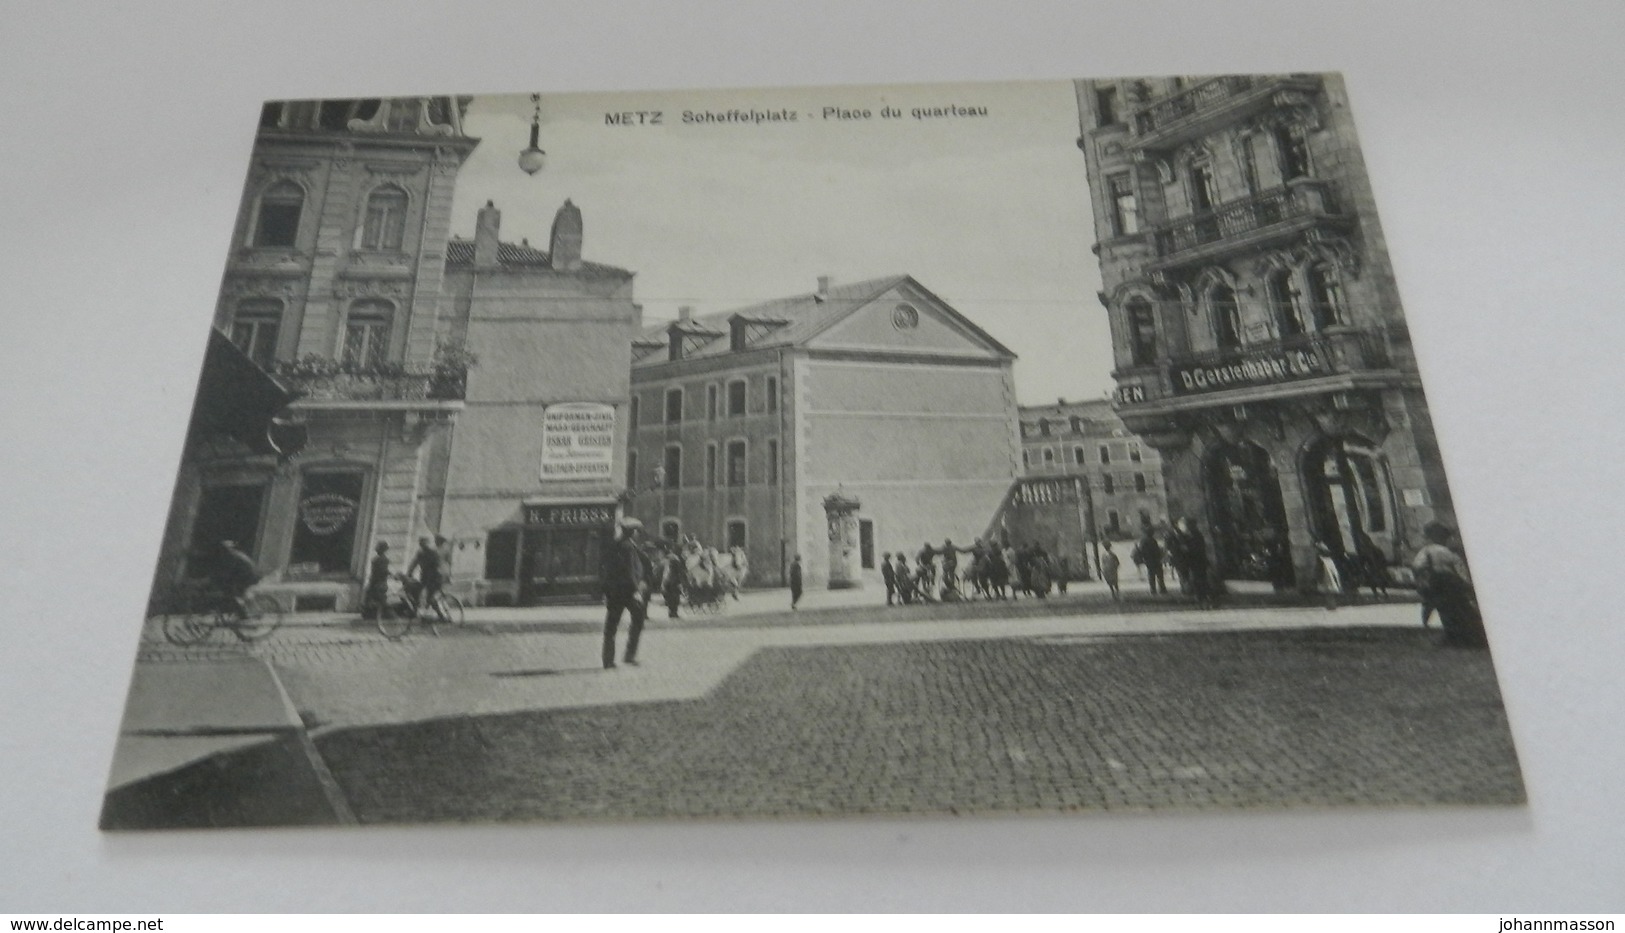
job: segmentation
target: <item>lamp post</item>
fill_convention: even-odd
[[[540,100],[540,93],[530,95],[534,107],[529,136],[529,146],[518,155],[518,166],[528,175],[534,175],[544,167],[546,162],[546,153],[539,146]]]

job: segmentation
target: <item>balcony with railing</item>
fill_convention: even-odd
[[[443,407],[442,403],[463,401],[466,389],[466,370],[429,365],[381,364],[370,366],[358,366],[331,360],[308,358],[280,363],[274,369],[275,378],[297,396],[295,407],[352,407],[379,402],[381,407]]]
[[[1262,111],[1276,104],[1278,91],[1308,92],[1318,89],[1319,79],[1311,75],[1227,75],[1207,79],[1175,93],[1144,104],[1131,113],[1134,136],[1130,144],[1135,149],[1169,149],[1212,132],[1219,127]]]
[[[1319,226],[1343,230],[1353,222],[1340,205],[1335,185],[1327,182],[1300,178],[1280,187],[1221,204],[1216,208],[1184,217],[1153,229],[1156,257],[1149,265],[1154,269],[1166,269],[1191,263],[1208,262],[1232,253],[1269,246]]]

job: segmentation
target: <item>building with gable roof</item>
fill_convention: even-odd
[[[926,542],[967,544],[982,532],[1021,469],[1013,372],[1015,354],[910,276],[900,275],[841,285],[820,277],[817,291],[698,317],[685,307],[677,320],[647,327],[632,346],[631,440],[627,463],[628,511],[666,540],[691,535],[720,549],[740,545],[749,556],[752,585],[779,585],[793,556],[801,553],[808,587],[874,578],[879,553],[902,550],[911,556]],[[839,507],[853,534],[849,541],[825,504]]]

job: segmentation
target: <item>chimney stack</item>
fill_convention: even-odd
[[[499,263],[499,237],[501,213],[489,199],[485,206],[480,209],[477,216],[475,239],[475,266],[480,267],[492,267]]]
[[[688,324],[692,323],[692,306],[685,305],[678,308],[678,321],[683,324]]]
[[[583,222],[580,210],[567,198],[556,214],[550,238],[550,262],[553,269],[563,271],[575,271],[581,267],[582,261]]]
[[[827,297],[832,281],[832,277],[827,275],[817,277],[817,288],[816,295],[820,297]]]

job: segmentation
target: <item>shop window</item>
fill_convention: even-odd
[[[1112,213],[1112,233],[1117,236],[1130,236],[1140,233],[1141,224],[1136,195],[1131,176],[1125,173],[1111,176],[1107,179],[1108,191]]]
[[[726,547],[729,551],[736,547],[742,549],[747,549],[747,523],[741,519],[728,520],[726,527]]]
[[[509,581],[516,579],[519,553],[519,530],[514,528],[499,528],[488,533],[485,554],[484,577],[490,580]]]
[[[1155,316],[1150,302],[1143,298],[1136,297],[1128,302],[1125,308],[1130,339],[1131,361],[1134,366],[1144,366],[1154,364],[1158,355]]]
[[[1318,262],[1308,269],[1308,280],[1317,330],[1348,323],[1341,281],[1336,269],[1328,262]]]
[[[682,446],[673,444],[665,447],[661,479],[664,488],[671,489],[679,489],[681,485],[682,457]]]
[[[262,369],[269,369],[273,364],[276,356],[283,306],[281,301],[270,299],[255,299],[242,302],[237,308],[232,322],[231,341]]]
[[[254,241],[254,246],[269,247],[293,247],[297,245],[304,198],[303,189],[294,182],[284,180],[273,185],[261,196]]]
[[[192,525],[186,561],[186,575],[191,578],[207,578],[215,572],[223,555],[220,542],[229,540],[256,559],[263,506],[267,485],[263,483],[211,485],[203,488]]]
[[[371,250],[400,250],[402,246],[409,200],[406,192],[397,186],[387,185],[376,190],[369,196],[362,227],[361,248]]]
[[[342,358],[345,365],[361,370],[375,370],[387,360],[393,311],[393,306],[387,301],[369,299],[357,302],[352,306],[346,320],[345,334]]]
[[[349,573],[355,562],[358,523],[365,477],[361,470],[307,472],[302,480],[289,566],[289,574],[320,575]]]
[[[727,451],[727,485],[734,487],[741,487],[747,485],[748,477],[747,445],[744,440],[734,440],[728,442]]]
[[[683,391],[680,387],[666,390],[664,419],[667,424],[677,424],[683,421]]]
[[[731,381],[727,387],[727,412],[729,417],[741,417],[746,414],[747,398],[747,382],[743,379]]]

